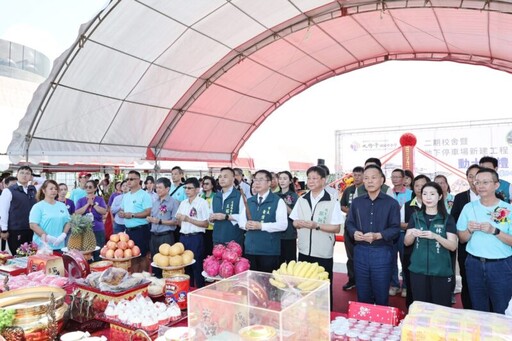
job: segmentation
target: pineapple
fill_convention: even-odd
[[[96,239],[92,227],[93,223],[88,216],[75,215],[74,213],[71,218],[70,224],[71,226],[71,233],[67,245],[68,249],[75,249],[81,251],[91,251],[95,250],[96,246]]]
[[[91,226],[90,228],[86,229],[85,233],[83,234],[82,243],[82,250],[85,251],[94,251],[97,245],[95,235]]]

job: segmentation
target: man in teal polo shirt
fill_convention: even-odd
[[[132,272],[140,272],[149,270],[149,260],[148,256],[150,236],[150,227],[146,219],[151,213],[152,203],[152,199],[150,195],[141,188],[140,173],[133,170],[128,173],[127,182],[130,191],[123,195],[121,209],[118,214],[122,218],[124,218],[127,233],[134,242],[141,250],[141,256],[132,260]]]

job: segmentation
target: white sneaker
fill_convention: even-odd
[[[396,287],[391,287],[389,290],[389,294],[390,296],[394,296],[396,295],[400,292],[400,288]]]
[[[404,298],[408,297],[407,296],[407,289],[402,289],[401,296]]]

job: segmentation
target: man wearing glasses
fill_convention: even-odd
[[[186,250],[191,250],[194,254],[196,262],[193,265],[186,267],[186,272],[190,277],[190,285],[199,288],[204,286],[204,278],[201,274],[202,270],[204,255],[204,235],[205,231],[208,226],[209,209],[207,201],[199,196],[199,190],[200,184],[198,178],[192,177],[185,181],[184,187],[187,199],[181,202],[176,215],[176,219],[181,223],[180,239]]]
[[[87,173],[85,172],[80,172],[78,175],[78,187],[75,188],[71,191],[70,196],[70,200],[72,200],[76,206],[78,202],[78,200],[86,196],[87,194],[85,190],[85,185],[87,181],[89,178]]]
[[[152,203],[152,199],[150,195],[141,188],[140,173],[133,170],[128,173],[127,179],[127,185],[129,189],[128,193],[124,194],[121,205],[121,209],[118,214],[124,221],[127,233],[137,246],[139,246],[141,253],[141,257],[134,258],[132,261],[132,272],[138,272],[147,271],[149,267],[149,260],[147,256],[149,249],[150,235],[150,227],[146,219],[151,213]]]
[[[242,169],[240,168],[234,168],[233,170],[235,173],[235,178],[238,182],[239,187],[243,192],[246,198],[247,199],[248,199],[252,196],[250,186],[247,182],[244,181],[244,174]]]
[[[507,308],[508,304],[512,297],[512,213],[512,205],[498,198],[496,192],[500,185],[497,172],[493,169],[484,168],[478,171],[475,178],[474,184],[480,199],[470,202],[464,206],[457,222],[458,235],[462,243],[467,242],[466,274],[472,309],[482,311],[490,311],[503,314]]]
[[[231,241],[235,240],[242,248],[244,245],[244,237],[245,231],[239,225],[240,216],[245,217],[245,205],[240,191],[234,188],[234,182],[236,175],[236,171],[228,167],[220,169],[219,182],[222,190],[216,193],[213,199],[212,206],[213,213],[210,216],[210,221],[214,222],[213,239],[213,244],[226,244]]]
[[[210,176],[204,176],[202,182],[202,190],[200,194],[200,197],[206,200],[209,206],[210,212],[212,208],[212,202],[216,192],[216,183],[214,178]],[[204,255],[211,255],[213,250],[213,231],[214,225],[211,219],[208,227],[205,232],[204,239],[205,248],[204,249]]]
[[[288,216],[285,202],[277,195],[270,191],[270,186],[272,177],[271,173],[265,170],[260,170],[255,173],[253,184],[253,188],[255,195],[247,200],[248,219],[247,222],[242,221],[244,217],[240,216],[240,226],[245,226],[246,232],[244,245],[246,258],[251,262],[250,266],[251,270],[267,272],[271,272],[279,267],[279,262],[281,251],[281,233],[287,229],[288,223]]]
[[[156,192],[158,199],[153,204],[151,215],[145,219],[151,224],[151,236],[150,247],[151,257],[158,253],[160,245],[166,243],[172,246],[175,242],[174,235],[174,230],[176,229],[177,221],[175,218],[179,204],[176,200],[169,195],[169,191],[171,183],[169,179],[162,177],[156,180]],[[162,270],[158,268],[153,268],[153,272],[155,276],[161,278],[162,276]]]
[[[1,239],[6,240],[11,253],[14,255],[19,246],[26,242],[31,242],[33,237],[33,232],[30,228],[29,219],[29,214],[32,207],[36,202],[36,188],[28,183],[32,180],[33,172],[31,168],[27,166],[23,166],[18,169],[17,176],[17,183],[2,191],[0,198],[0,215]]]

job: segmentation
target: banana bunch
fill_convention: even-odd
[[[288,281],[283,278],[283,275],[288,276],[294,276],[310,280],[301,281],[296,287],[298,289],[302,291],[310,291],[316,288],[320,284],[317,280],[329,281],[328,274],[323,267],[318,265],[318,263],[300,262],[291,261],[288,263],[282,263],[279,269],[272,272],[273,278],[268,279],[272,285],[278,288],[285,288],[289,286]]]

